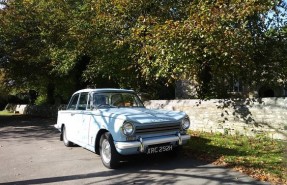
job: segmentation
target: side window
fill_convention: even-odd
[[[75,110],[76,108],[79,96],[79,94],[76,94],[73,96],[72,97],[67,108],[67,110]]]
[[[77,108],[77,110],[86,110],[88,99],[88,93],[81,93],[80,95],[79,104]]]

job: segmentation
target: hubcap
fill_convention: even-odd
[[[109,163],[111,159],[111,147],[107,139],[104,139],[102,143],[102,148],[101,146],[102,153],[102,157],[105,163]]]

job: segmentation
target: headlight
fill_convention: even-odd
[[[133,124],[129,122],[124,122],[123,126],[122,127],[122,131],[124,135],[129,136],[133,135],[135,129]]]
[[[190,125],[190,121],[188,117],[184,117],[186,118],[182,119],[181,126],[183,130],[187,130],[188,129]]]

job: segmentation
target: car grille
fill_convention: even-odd
[[[156,124],[151,125],[137,126],[136,129],[135,133],[138,134],[150,134],[157,133],[168,132],[179,131],[180,129],[180,124],[178,123],[161,124],[154,123]]]

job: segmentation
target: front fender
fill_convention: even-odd
[[[109,131],[112,136],[115,142],[116,141],[125,141],[126,139],[126,138],[123,134],[121,129],[124,121],[123,119],[120,119],[112,117],[105,117],[98,115],[93,115],[90,126],[90,136],[92,136],[95,138],[97,138],[98,133],[102,130]]]
[[[124,141],[126,139],[122,133],[121,129],[123,122],[123,120],[119,119],[109,119],[109,121],[105,120],[109,118],[103,119],[97,118],[100,120],[95,120],[94,124],[93,122],[91,128],[94,128],[91,130],[95,130],[95,132],[92,132],[96,134],[94,137],[95,139],[93,144],[91,145],[95,146],[95,153],[99,154],[99,151],[100,139],[103,133],[108,132],[112,135],[112,137],[115,142]]]

